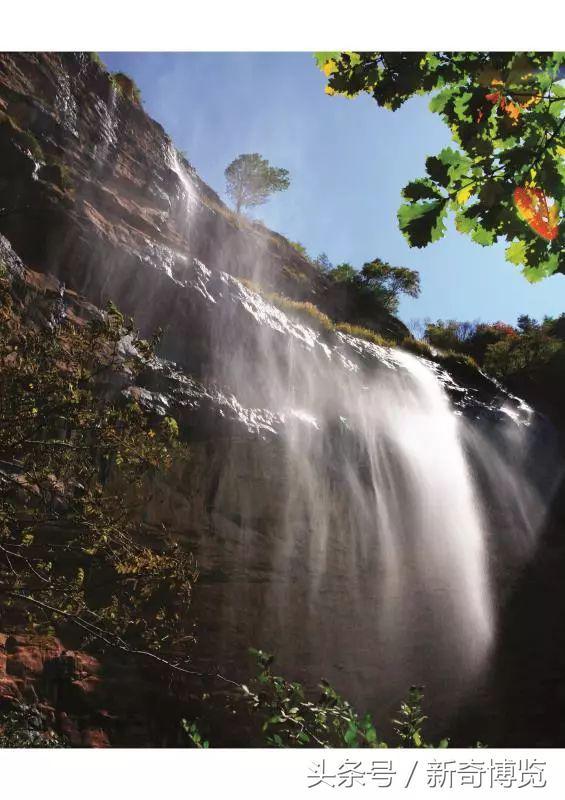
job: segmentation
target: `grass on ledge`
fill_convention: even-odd
[[[448,369],[458,367],[479,372],[479,366],[472,357],[453,351],[438,352],[425,341],[406,336],[401,342],[396,342],[383,336],[376,332],[364,327],[345,322],[335,323],[327,315],[310,302],[293,300],[279,293],[267,291],[254,281],[244,278],[237,278],[243,285],[280,309],[294,317],[325,333],[341,333],[367,341],[382,347],[397,348],[407,351],[418,357],[426,358],[435,362]]]
[[[269,292],[252,280],[244,278],[237,279],[245,286],[290,315],[309,324],[313,327],[324,332],[331,333],[339,332],[369,341],[380,346],[391,347],[397,346],[395,342],[384,337],[369,329],[348,323],[335,323],[330,317],[309,301],[297,301],[275,292]]]
[[[275,292],[269,292],[252,280],[244,278],[238,278],[239,282],[243,284],[247,288],[263,297],[263,298],[288,314],[308,323],[313,327],[328,332],[334,332],[336,327],[332,320],[312,303],[307,301],[297,301]]]
[[[348,323],[338,323],[334,325],[335,331],[343,333],[350,336],[366,340],[376,345],[384,347],[398,347],[397,343],[365,327]]]
[[[435,359],[435,352],[426,341],[417,339],[410,337],[405,337],[402,341],[400,345],[403,349],[417,356],[427,358],[433,360]]]

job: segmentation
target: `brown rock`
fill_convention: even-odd
[[[82,737],[79,729],[78,722],[67,715],[67,713],[63,711],[58,714],[58,728],[62,735],[66,737],[72,746],[79,747],[82,745]]]
[[[0,700],[19,700],[21,696],[17,681],[10,677],[0,677]]]
[[[38,676],[42,674],[44,665],[44,659],[39,650],[32,648],[19,648],[16,652],[11,654],[7,657],[6,668],[6,673],[13,676],[24,677],[29,674]]]
[[[87,729],[82,732],[82,745],[85,747],[102,748],[111,747],[107,733],[101,729]]]

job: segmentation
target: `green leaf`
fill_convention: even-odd
[[[411,181],[403,191],[404,199],[412,202],[402,207],[398,216],[402,231],[412,246],[421,247],[441,236],[444,229],[444,210],[439,208],[442,187],[448,191],[451,199],[450,208],[457,212],[457,206],[466,206],[466,216],[456,216],[457,229],[469,234],[477,243],[488,247],[504,235],[509,243],[518,238],[527,239],[509,213],[512,189],[531,179],[557,202],[561,202],[565,172],[560,132],[565,103],[565,86],[560,79],[565,58],[562,53],[530,52],[486,52],[436,52],[414,53],[355,52],[355,60],[346,51],[325,67],[326,74],[331,73],[330,88],[350,97],[364,91],[381,106],[395,111],[413,96],[428,94],[430,112],[441,114],[460,150],[446,148],[426,161],[427,180]],[[565,263],[554,255],[555,245],[539,247],[529,241],[526,274],[531,279],[565,270]],[[509,89],[518,97],[531,98],[529,103],[515,98],[503,105],[496,96],[498,90]],[[517,245],[508,251],[507,258],[513,262],[522,259],[523,253]],[[531,176],[533,163],[538,176]],[[471,197],[478,201],[470,209]],[[327,53],[320,61],[335,55]],[[503,81],[504,87],[492,81]]]
[[[472,117],[469,111],[469,102],[473,96],[471,92],[465,92],[457,96],[454,102],[454,113],[460,121],[473,122]]]
[[[344,740],[348,746],[352,746],[357,740],[358,729],[354,724],[350,724],[350,725],[344,735]]]
[[[508,192],[507,188],[497,180],[489,180],[481,189],[479,193],[480,202],[487,208],[491,208],[499,204],[502,199]]]
[[[324,65],[330,60],[338,61],[341,56],[341,51],[318,51],[313,53],[314,60],[316,61],[316,64],[319,69],[323,69]]]
[[[464,213],[458,213],[455,217],[455,225],[457,232],[469,234],[474,228],[476,224],[476,220],[469,217]]]
[[[453,89],[450,87],[442,90],[430,100],[429,108],[432,113],[442,113],[453,94]]]
[[[448,175],[451,181],[459,180],[466,175],[468,171],[472,166],[472,160],[464,154],[451,148],[445,148],[439,153],[438,158],[447,169]]]
[[[436,200],[435,201],[406,204],[401,206],[398,212],[398,219],[400,228],[411,247],[421,248],[441,238],[445,232],[445,218],[447,210],[447,200]]]
[[[523,267],[522,272],[529,282],[534,283],[553,274],[558,270],[559,264],[559,257],[557,253],[553,253],[544,261],[535,265]]]
[[[431,179],[444,188],[449,188],[454,181],[459,181],[468,173],[471,168],[473,163],[470,158],[461,153],[450,148],[444,148],[438,155],[429,157],[426,161],[426,170]]]
[[[373,743],[377,741],[377,735],[376,731],[373,727],[369,727],[365,734],[366,739],[368,743]]]
[[[437,186],[431,181],[424,178],[410,182],[402,191],[402,195],[405,199],[415,201],[427,199],[435,200],[438,199],[442,199],[441,193]]]
[[[511,263],[518,265],[526,263],[527,251],[527,243],[521,240],[519,240],[510,244],[505,251],[505,259]]]
[[[450,184],[450,180],[447,166],[438,156],[431,156],[427,158],[425,163],[426,171],[432,180],[444,188],[448,188]]]
[[[471,235],[471,239],[482,246],[488,246],[493,244],[494,240],[494,232],[487,229],[480,225],[476,225]]]

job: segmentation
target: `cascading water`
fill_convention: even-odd
[[[446,388],[451,379],[437,365],[397,349],[391,350],[339,332],[326,336],[295,320],[226,273],[196,265],[192,283],[207,304],[209,361],[204,379],[222,389],[249,429],[254,419],[268,420],[246,440],[236,434],[224,444],[224,453],[206,497],[210,523],[198,542],[203,616],[214,620],[214,656],[224,663],[252,644],[275,652],[281,669],[313,683],[323,674],[356,701],[381,708],[403,696],[411,683],[425,683],[436,704],[449,709],[480,676],[496,636],[497,560],[511,553],[516,564],[531,551],[544,515],[545,497],[529,476],[528,454],[536,438],[532,410],[500,389],[496,407],[487,408],[468,391],[473,411],[464,413],[454,405]],[[183,180],[184,196],[190,198],[190,186]],[[451,393],[465,391],[452,382]]]

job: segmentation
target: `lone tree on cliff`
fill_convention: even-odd
[[[260,205],[266,202],[271,194],[288,188],[290,182],[287,169],[272,167],[267,160],[263,158],[257,153],[240,155],[228,165],[225,171],[227,185],[226,190],[229,197],[233,200],[237,214],[244,207],[248,207]]]

